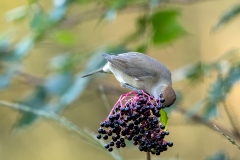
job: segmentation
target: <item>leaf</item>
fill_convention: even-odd
[[[48,93],[57,95],[61,95],[65,93],[69,88],[72,84],[73,80],[73,76],[71,72],[63,72],[65,73],[61,73],[49,76],[45,81],[44,86],[45,89]]]
[[[34,109],[44,109],[44,108],[46,105],[47,96],[47,92],[42,88],[40,87],[35,90],[35,94],[34,92],[30,97],[25,100],[19,103],[21,104],[29,106]],[[27,126],[28,126],[34,122],[38,117],[39,116],[30,112],[22,112],[22,114],[17,123],[13,126],[17,128],[21,128]]]
[[[136,52],[138,52],[146,54],[148,46],[145,44],[141,44],[143,45],[138,46],[136,50]]]
[[[8,39],[6,38],[4,38],[0,36],[0,57],[4,56],[4,55],[8,53],[6,52],[8,52],[10,47],[10,43]],[[1,59],[2,61],[2,58]]]
[[[206,121],[213,117],[216,117],[217,115],[217,104],[216,103],[208,102],[205,109],[203,117],[204,120]]]
[[[215,103],[216,104],[222,100],[224,100],[225,96],[226,92],[225,94],[224,85],[224,80],[220,75],[216,78],[218,79],[210,86],[209,97],[208,95],[209,100],[211,103]]]
[[[76,44],[76,36],[72,33],[70,31],[62,30],[61,31],[57,31],[54,35],[54,38],[59,44],[67,46],[69,45],[73,45]]]
[[[163,10],[165,11],[160,11],[156,13],[152,16],[151,21],[153,29],[153,35],[152,40],[154,44],[161,44],[170,42],[178,38],[186,33],[182,26],[178,23],[177,19],[179,15],[179,11],[175,10]]]
[[[191,83],[192,81],[192,83],[197,81],[198,80],[203,78],[204,77],[204,73],[203,64],[200,62],[197,63],[189,69],[187,74],[186,78],[190,80]]]
[[[155,8],[160,4],[160,0],[151,0],[150,3],[151,8]]]
[[[230,90],[233,86],[235,84],[240,80],[240,65],[236,66],[235,66],[231,68],[230,69],[229,73],[226,75],[225,82],[225,86],[226,92],[229,92]]]
[[[16,21],[14,22],[21,20],[26,17],[26,16],[28,12],[28,7],[26,6],[21,6],[19,7],[18,7],[14,9],[7,12],[5,16],[6,21],[9,22]]]
[[[2,58],[3,60],[8,61],[19,61],[26,57],[27,55],[33,47],[34,45],[34,41],[33,37],[29,36],[27,36],[25,37],[17,44],[16,45],[12,51],[8,51],[10,52],[5,54],[4,55]]]
[[[3,74],[0,75],[0,90],[3,89],[7,88],[10,83],[12,79],[15,75],[16,73],[16,69],[15,67],[11,67],[11,68],[6,69]]]
[[[41,33],[42,32],[47,28],[49,27],[51,23],[49,18],[48,15],[42,12],[36,12],[33,16],[33,17],[30,23],[30,28],[35,32]]]
[[[167,111],[166,113],[162,108],[160,111],[160,116],[161,114],[160,118],[160,122],[165,126],[165,130],[167,130],[168,120],[169,119],[167,115]]]
[[[109,10],[106,12],[104,17],[109,21],[111,21],[115,19],[117,14],[117,10],[118,11],[125,7],[128,1],[126,0],[115,0],[112,5],[111,5]]]
[[[49,20],[54,23],[59,21],[63,18],[66,13],[68,5],[68,3],[63,3],[62,5],[55,7],[51,13],[50,12]]]
[[[28,36],[27,36],[21,40],[16,46],[13,52],[13,58],[19,60],[25,58],[25,57],[30,51],[33,47],[34,43],[34,41],[32,37]]]
[[[230,22],[231,21],[240,14],[240,4],[236,5],[233,6],[223,13],[223,14],[220,18],[219,20],[215,25],[213,29],[214,31],[218,30],[224,25]]]
[[[216,153],[213,155],[212,155],[205,159],[208,160],[227,160],[228,159],[224,153],[222,152],[218,152]]]

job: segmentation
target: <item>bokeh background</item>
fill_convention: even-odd
[[[236,82],[240,79],[239,60],[239,45],[240,40],[239,25],[240,2],[236,0],[142,0],[136,1],[116,0],[112,1],[57,0],[50,1],[44,0],[0,0],[0,23],[0,74],[0,105],[5,101],[24,104],[30,107],[50,113],[54,112],[68,119],[81,129],[88,128],[88,133],[96,132],[99,127],[99,123],[105,119],[109,111],[109,106],[113,106],[120,95],[129,90],[121,88],[114,75],[98,75],[83,79],[79,77],[87,72],[97,68],[105,63],[100,53],[121,53],[129,51],[140,51],[160,61],[168,67],[173,73],[173,86],[178,92],[178,102],[167,110],[169,119],[168,129],[171,133],[166,139],[174,142],[174,146],[159,156],[152,156],[152,159],[166,159],[193,160],[212,159],[216,160],[233,159],[240,159],[240,150],[214,129],[213,123],[240,144],[239,123],[239,92],[240,86]],[[0,111],[0,160],[69,160],[90,159],[109,160],[117,158],[89,141],[84,137],[53,121],[35,114],[1,106]],[[132,145],[117,152],[124,160],[145,159],[145,154]]]

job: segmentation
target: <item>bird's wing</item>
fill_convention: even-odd
[[[146,66],[144,64],[143,59],[135,54],[130,52],[131,53],[126,53],[117,55],[113,55],[103,54],[103,57],[113,65],[121,71],[137,80],[143,80],[149,78],[153,78],[155,74],[151,69],[152,68],[146,68]]]

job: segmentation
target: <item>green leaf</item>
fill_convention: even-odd
[[[49,20],[52,22],[57,22],[61,20],[64,16],[66,13],[68,5],[68,3],[63,3],[63,4],[58,6],[54,8],[52,12],[50,13]]]
[[[146,54],[148,46],[145,44],[141,44],[143,45],[138,46],[136,50],[136,52],[138,52]]]
[[[165,11],[160,11],[156,13],[152,16],[151,21],[153,29],[153,35],[152,40],[154,44],[161,44],[170,42],[180,37],[186,33],[182,26],[178,23],[177,19],[179,16],[180,15],[178,10],[163,10]]]
[[[42,32],[47,28],[49,27],[51,23],[48,15],[42,12],[38,12],[34,14],[32,19],[30,23],[30,28],[35,32],[41,33]]]
[[[221,28],[221,27],[227,23],[228,23],[240,14],[240,4],[236,5],[235,5],[230,8],[226,11],[225,11],[219,20],[214,27],[213,30],[217,30]]]
[[[215,154],[210,156],[205,159],[207,160],[226,160],[231,158],[227,158],[225,154],[222,152],[219,152],[215,153]]]
[[[216,103],[208,102],[205,109],[203,117],[204,120],[206,121],[213,117],[216,117],[217,115],[217,104]]]
[[[47,93],[44,89],[40,87],[35,90],[35,94],[34,92],[30,97],[25,100],[19,103],[21,104],[29,106],[33,108],[34,109],[45,109],[47,97]],[[22,112],[22,114],[20,118],[14,126],[14,127],[21,128],[29,125],[33,123],[38,117],[38,115],[28,112]]]
[[[111,4],[110,10],[108,10],[105,14],[105,18],[109,21],[111,21],[115,19],[116,17],[117,11],[118,11],[125,7],[128,1],[126,0],[115,0],[112,5]]]
[[[155,8],[160,4],[160,0],[151,0],[150,3],[151,8]]]
[[[16,68],[14,67],[9,67],[11,68],[7,68],[0,76],[0,90],[3,89],[7,88],[11,81],[14,76],[15,76],[16,72]]]
[[[231,91],[230,90],[233,86],[235,84],[240,80],[240,65],[236,66],[235,66],[231,68],[229,72],[226,76],[225,81],[225,91],[227,92]]]
[[[76,44],[76,36],[72,33],[70,31],[66,31],[62,30],[60,31],[59,31],[54,34],[54,38],[59,44],[67,46],[69,45],[73,45]]]
[[[161,114],[160,118],[160,122],[165,126],[165,130],[167,130],[168,120],[169,119],[167,115],[167,111],[166,113],[162,108],[160,111],[160,116]]]
[[[6,21],[9,22],[16,21],[14,22],[21,20],[25,18],[28,12],[28,7],[26,6],[22,6],[18,7],[14,9],[7,12],[5,16]]]
[[[186,78],[190,80],[192,82],[196,82],[198,80],[203,78],[204,77],[204,73],[203,64],[200,62],[197,63],[189,69],[187,73],[187,77]]]
[[[65,93],[69,88],[72,84],[73,80],[73,76],[71,72],[63,72],[65,73],[61,73],[54,75],[49,76],[46,80],[44,84],[44,87],[48,93],[52,94],[61,95]]]
[[[34,39],[32,37],[28,36],[27,36],[21,40],[16,46],[13,52],[14,55],[16,59],[20,59],[25,58],[25,57],[30,51],[33,47],[34,43]]]
[[[224,80],[220,75],[216,78],[218,79],[210,86],[209,96],[208,97],[210,102],[214,103],[216,104],[222,100],[224,100],[226,94],[224,88],[225,82],[224,84]]]
[[[13,50],[8,50],[8,48],[4,49],[7,51],[3,52],[5,54],[0,55],[1,56],[1,60],[8,61],[19,61],[23,59],[30,51],[33,47],[34,43],[34,39],[32,37],[28,36],[24,37],[19,43],[17,43]],[[8,47],[7,45],[6,47]]]

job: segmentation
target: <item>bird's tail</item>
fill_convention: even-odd
[[[103,73],[103,71],[104,73],[103,68],[100,68],[87,74],[81,77],[82,78],[93,75],[93,74],[101,72],[99,73]]]

